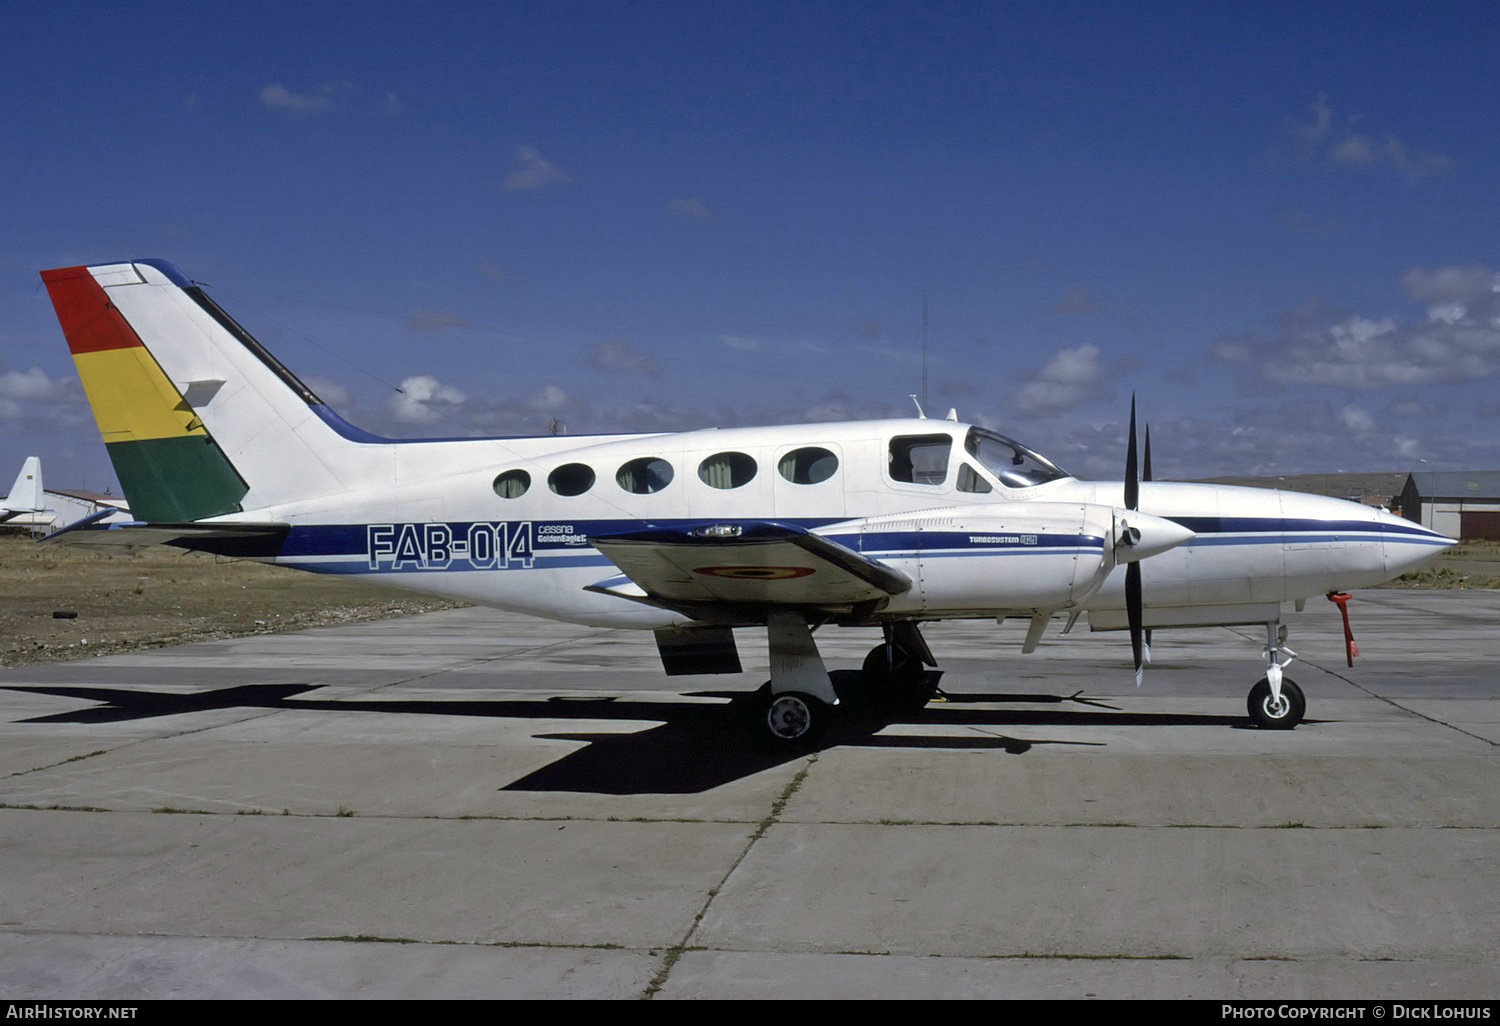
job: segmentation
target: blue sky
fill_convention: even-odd
[[[43,268],[148,256],[174,261],[348,418],[371,431],[405,436],[545,433],[555,418],[574,434],[907,415],[921,386],[922,304],[929,297],[928,409],[1001,429],[1083,476],[1119,476],[1130,393],[1151,423],[1158,476],[1480,468],[1500,466],[1500,136],[1498,132],[1500,8],[1491,3],[394,3],[0,3],[0,188],[0,475],[38,453],[49,484],[100,487],[114,480],[36,272]]]

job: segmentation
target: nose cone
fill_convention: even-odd
[[[1171,520],[1133,510],[1115,509],[1116,538],[1115,543],[1116,561],[1120,563],[1135,562],[1166,551],[1195,537],[1195,532]]]
[[[1429,562],[1443,551],[1457,543],[1457,541],[1383,510],[1377,510],[1376,523],[1381,533],[1387,578],[1395,578],[1419,568]]]

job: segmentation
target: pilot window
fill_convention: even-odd
[[[1012,440],[978,427],[971,429],[966,440],[965,448],[980,464],[1008,488],[1021,488],[1034,486],[1065,477],[1066,473],[1042,457]]]
[[[890,441],[888,470],[890,478],[895,481],[926,485],[941,485],[946,479],[948,463],[952,440],[947,434],[918,436],[900,436]]]
[[[958,489],[963,492],[984,494],[992,492],[992,486],[967,461],[960,464],[957,480]]]

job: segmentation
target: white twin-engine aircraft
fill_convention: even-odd
[[[1150,628],[1264,624],[1266,674],[1249,692],[1249,714],[1261,727],[1290,729],[1304,716],[1305,697],[1283,670],[1293,657],[1280,622],[1282,604],[1384,582],[1423,563],[1453,542],[1388,512],[1341,500],[1283,491],[1154,481],[1136,470],[1134,410],[1125,482],[1082,482],[1017,442],[980,427],[928,418],[639,435],[397,440],[370,435],[340,418],[179,270],[163,261],[142,260],[42,272],[136,523],[76,525],[50,536],[52,541],[127,547],[161,543],[326,573],[347,574],[447,597],[583,625],[654,630],[666,674],[739,672],[733,627],[766,627],[771,669],[764,723],[775,743],[804,744],[824,730],[839,701],[813,636],[819,626],[880,626],[885,637],[864,662],[863,674],[898,699],[922,704],[934,693],[936,661],[919,629],[923,622],[954,618],[1029,618],[1023,651],[1033,651],[1054,615],[1086,615],[1091,629],[1129,629],[1139,682]]]

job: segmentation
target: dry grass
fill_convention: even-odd
[[[0,536],[0,665],[8,666],[73,658],[100,653],[402,615],[455,605],[444,601],[333,576],[314,575],[245,561],[232,561],[166,547],[151,548],[134,555],[113,555],[54,545],[39,545],[22,535]],[[55,618],[57,612],[77,614],[69,618]]]
[[[1500,541],[1486,540],[1464,541],[1442,554],[1426,567],[1390,582],[1386,587],[1425,588],[1500,588]]]

